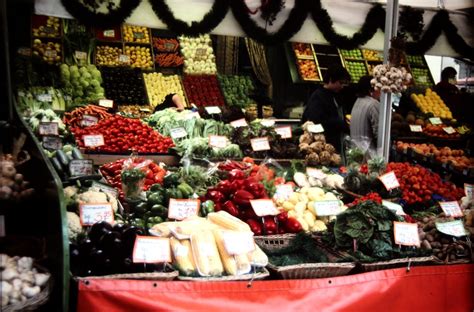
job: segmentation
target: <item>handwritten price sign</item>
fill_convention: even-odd
[[[230,122],[230,125],[235,128],[241,127],[245,127],[249,125],[248,124],[244,118],[240,119]]]
[[[439,204],[446,216],[458,217],[462,217],[464,215],[463,214],[457,201],[450,201],[448,202],[439,202]]]
[[[275,121],[270,119],[262,119],[260,122],[260,124],[266,127],[271,127],[275,125]]]
[[[453,134],[457,132],[453,127],[449,126],[450,127],[443,127],[443,130],[448,134]]]
[[[465,183],[464,186],[464,191],[467,198],[472,199],[474,195],[474,186],[473,184],[469,184]]]
[[[98,118],[94,116],[88,115],[83,115],[82,119],[80,124],[81,124],[82,127],[87,127],[92,126],[98,123]]]
[[[225,249],[229,255],[239,255],[246,254],[254,250],[255,250],[255,243],[253,237],[253,232],[223,231],[222,234]]]
[[[135,242],[133,250],[133,263],[158,263],[171,262],[171,251],[169,238],[165,238],[145,236],[137,236]]]
[[[270,150],[270,147],[269,142],[267,137],[260,137],[262,138],[257,138],[251,139],[251,144],[253,152],[254,151],[261,151]]]
[[[51,135],[56,136],[59,134],[58,131],[58,123],[56,122],[41,122],[39,125],[39,134],[43,136],[44,135]]]
[[[279,199],[283,200],[287,200],[294,192],[293,187],[289,184],[281,184],[276,186],[276,191],[274,195],[274,198],[278,200]]]
[[[219,114],[221,113],[221,109],[217,106],[207,106],[209,107],[205,107],[205,111],[206,110],[208,114],[212,115],[213,114]]]
[[[109,108],[113,108],[114,103],[113,100],[107,99],[101,99],[100,101],[99,99],[98,105],[104,107]]]
[[[341,211],[341,209],[339,201],[335,200],[327,200],[325,201],[315,201],[314,204],[314,209],[317,216],[331,216],[338,215]]]
[[[42,144],[43,142],[43,147],[48,150],[57,150],[61,149],[63,145],[60,137],[56,136],[44,136],[43,139]]]
[[[315,133],[320,133],[324,132],[324,129],[322,125],[320,124],[314,124],[316,125],[312,124],[314,125],[308,125],[307,130],[308,132]]]
[[[103,36],[108,38],[112,38],[115,37],[115,30],[111,29],[109,30],[104,30],[103,32]]]
[[[382,201],[382,205],[389,209],[390,210],[394,211],[397,215],[406,215],[406,213],[404,211],[402,206],[398,204],[389,201],[383,200]]]
[[[185,129],[181,127],[177,128],[174,128],[170,130],[170,135],[173,139],[177,139],[182,138],[187,136],[187,133]]]
[[[394,172],[392,171],[389,172],[379,177],[380,180],[384,185],[388,191],[400,187],[399,181],[398,180]]]
[[[256,215],[260,217],[267,216],[271,216],[279,214],[279,210],[276,207],[273,201],[268,199],[259,199],[255,200],[250,200],[251,205]]]
[[[415,246],[420,247],[420,241],[418,231],[418,225],[415,223],[411,223],[399,222],[393,221],[394,231],[394,237],[395,243],[399,245],[410,246]]]
[[[102,146],[106,143],[104,143],[104,138],[102,134],[97,134],[99,135],[83,135],[83,137],[84,145],[87,147],[97,147]]]
[[[462,221],[460,220],[455,220],[457,221],[445,222],[436,222],[435,225],[437,230],[445,234],[457,237],[466,236],[467,234],[466,230]]]
[[[200,200],[196,199],[169,199],[168,219],[181,220],[185,219],[188,217],[197,215],[199,210],[200,204]]]
[[[409,125],[411,132],[422,132],[423,130],[422,131],[422,126],[420,125]]]
[[[438,117],[431,117],[433,118],[429,118],[430,123],[434,125],[438,125],[443,123],[442,122],[440,118]]]
[[[285,139],[292,138],[292,131],[291,126],[285,126],[281,127],[277,127],[275,128],[275,132],[280,135],[282,139]]]
[[[93,173],[93,161],[91,160],[79,160],[75,159],[77,160],[72,160],[69,164],[69,168],[70,174],[72,177],[79,176],[92,175]]]
[[[228,137],[215,135],[210,135],[209,138],[209,146],[217,148],[225,148],[229,143]]]
[[[110,223],[114,223],[114,215],[112,207],[110,203],[99,203],[95,204],[80,204],[80,218],[82,226],[90,226],[96,223],[103,221]]]

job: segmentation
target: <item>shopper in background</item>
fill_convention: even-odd
[[[376,90],[372,87],[371,82],[372,76],[362,76],[357,85],[357,98],[351,112],[350,135],[353,142],[360,148],[364,150],[368,149],[369,154],[376,152],[377,142],[379,111],[380,105],[379,101],[380,97],[380,90]]]
[[[343,151],[343,140],[344,132],[348,132],[348,126],[344,118],[343,106],[336,101],[336,94],[340,92],[345,86],[349,84],[351,78],[347,70],[341,67],[330,67],[324,77],[324,85],[313,92],[305,106],[302,118],[302,123],[309,121],[322,125],[325,131],[326,140],[334,146],[338,152]]]
[[[459,117],[459,106],[457,102],[458,98],[459,91],[457,87],[455,86],[456,80],[457,71],[452,67],[447,67],[442,70],[441,75],[441,80],[433,89],[441,98],[445,103],[451,111],[455,117]]]
[[[184,103],[180,95],[179,95],[175,93],[171,93],[166,96],[162,103],[158,104],[155,108],[154,112],[155,112],[166,109],[167,108],[175,108],[179,111],[185,110],[184,109]]]

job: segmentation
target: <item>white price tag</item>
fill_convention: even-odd
[[[44,53],[45,56],[49,58],[55,58],[57,55],[57,51],[53,50],[46,50]]]
[[[211,115],[214,114],[221,114],[222,111],[221,110],[218,106],[208,106],[206,107],[205,108],[206,112]]]
[[[276,207],[273,201],[269,199],[258,199],[256,200],[250,200],[251,205],[256,215],[260,217],[267,216],[271,216],[276,215],[280,213],[278,209]]]
[[[76,160],[71,160],[69,164],[69,170],[71,177],[79,176],[92,175],[93,173],[93,161],[91,160],[87,160],[83,159],[79,160],[80,159],[74,159]]]
[[[87,127],[95,125],[98,123],[98,117],[93,116],[89,115],[83,115],[82,119],[80,124],[81,124],[82,127]]]
[[[46,94],[41,94],[37,95],[37,100],[43,102],[52,102],[52,95],[48,93]]]
[[[104,30],[103,32],[103,36],[108,38],[112,38],[115,37],[115,30],[111,29],[109,30]]]
[[[262,119],[260,122],[260,124],[266,127],[273,127],[275,125],[275,121],[271,119]]]
[[[398,204],[389,201],[383,200],[382,201],[382,205],[396,213],[398,215],[406,215],[406,213],[404,211],[402,206]]]
[[[118,196],[118,190],[115,188],[111,186],[95,181],[93,181],[90,189],[96,191],[100,191],[108,194],[115,198],[119,197]]]
[[[98,105],[104,107],[109,108],[113,108],[114,104],[113,100],[107,99],[101,99],[100,101],[99,99]]]
[[[182,220],[192,216],[197,216],[200,206],[200,199],[170,199],[169,201],[168,214],[168,218],[176,220]]]
[[[456,217],[461,217],[464,215],[463,214],[459,205],[457,201],[451,201],[447,202],[439,202],[439,204],[446,216],[451,217],[449,216]]]
[[[169,238],[154,237],[148,236],[137,236],[135,240],[133,251],[133,255],[132,259],[133,263],[160,263],[171,262],[171,251]]]
[[[446,222],[436,222],[435,225],[437,230],[445,234],[458,237],[465,236],[468,234],[466,230],[462,221],[460,220],[454,220],[456,221]]]
[[[316,168],[308,167],[306,169],[306,174],[310,177],[316,178],[316,179],[320,180],[325,178],[326,176],[326,174],[321,170]]]
[[[388,191],[400,187],[399,181],[398,180],[396,176],[394,171],[391,171],[377,178],[384,184],[384,185]]]
[[[324,129],[322,125],[320,124],[311,124],[313,125],[308,125],[307,127],[307,131],[313,133],[320,133],[324,132]]]
[[[41,122],[39,125],[39,134],[42,135],[52,135],[56,136],[59,134],[58,129],[58,123],[56,122]]]
[[[453,134],[457,132],[453,127],[449,126],[450,127],[443,127],[443,130],[448,134]]]
[[[187,133],[185,129],[181,127],[177,128],[174,128],[170,130],[170,134],[171,138],[176,139],[182,138],[187,136]]]
[[[114,215],[112,205],[109,203],[96,203],[94,204],[82,204],[79,206],[80,210],[80,218],[82,226],[90,226],[96,223],[103,221],[113,224],[114,220]]]
[[[192,58],[196,61],[198,61],[205,60],[207,57],[207,49],[203,48],[197,48],[195,51],[194,57]]]
[[[209,146],[217,148],[225,148],[229,143],[228,137],[215,135],[210,135],[209,138]]]
[[[292,138],[292,130],[291,126],[284,126],[280,127],[276,127],[275,129],[275,132],[280,135],[282,139],[285,139]]]
[[[474,186],[473,184],[469,184],[465,183],[464,186],[464,191],[467,198],[472,199],[474,198]]]
[[[227,231],[222,231],[222,235],[225,249],[229,255],[243,255],[255,250],[255,244],[252,232]]]
[[[276,190],[274,196],[275,199],[277,200],[281,199],[282,200],[288,200],[292,193],[293,194],[294,192],[293,187],[289,184],[281,184],[276,186]]]
[[[254,151],[261,151],[270,150],[270,147],[269,142],[267,137],[260,137],[262,138],[257,138],[251,139],[251,144],[253,152]]]
[[[249,125],[248,124],[244,118],[240,119],[230,122],[230,125],[235,128],[241,127],[245,127]]]
[[[63,145],[60,137],[56,136],[44,136],[42,141],[43,145],[44,148],[50,150],[57,150],[61,149]]]
[[[394,238],[395,244],[399,245],[410,246],[415,246],[420,247],[420,240],[418,232],[418,227],[417,223],[411,223],[399,222],[393,221],[394,231]]]
[[[124,54],[120,54],[119,57],[119,62],[121,63],[128,64],[130,62],[130,58],[129,56]]]
[[[338,200],[325,200],[323,201],[315,201],[314,204],[314,209],[317,216],[333,216],[337,215],[341,212],[341,208],[340,203]]]
[[[411,132],[423,132],[423,130],[421,125],[409,125]]]
[[[87,58],[87,52],[79,51],[75,51],[75,57],[79,60],[86,60]]]
[[[433,118],[429,118],[429,120],[431,124],[436,125],[442,124],[442,120],[438,117],[431,117]]]
[[[102,134],[98,134],[96,135],[83,135],[83,137],[84,145],[87,147],[97,147],[102,146],[106,143],[104,143],[104,138]]]
[[[199,112],[195,111],[194,112],[188,111],[190,112],[185,115],[185,119],[188,120],[193,118],[197,118],[198,119],[202,117],[200,116]]]

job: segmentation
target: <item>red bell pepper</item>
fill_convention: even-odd
[[[235,187],[236,185],[229,180],[224,180],[220,182],[219,182],[215,188],[218,191],[225,195],[229,195],[235,192],[236,191]]]
[[[277,220],[280,224],[284,224],[288,219],[288,213],[286,212],[281,212],[281,213],[277,215]]]
[[[277,225],[275,221],[273,216],[266,216],[268,217],[264,217],[263,225],[263,229],[266,235],[267,234],[276,234],[278,231]]]
[[[265,192],[265,188],[263,184],[256,182],[248,182],[248,180],[246,180],[246,182],[245,189],[251,193],[254,197],[255,198],[261,198],[263,197]]]
[[[232,201],[233,200],[235,204],[245,207],[250,206],[250,200],[254,199],[254,197],[250,192],[243,190],[238,190],[234,193]]]
[[[244,179],[246,178],[246,174],[241,170],[237,169],[233,169],[229,172],[228,177],[228,179],[231,181]]]
[[[257,216],[252,208],[240,208],[239,206],[239,215],[240,219],[244,219],[242,220],[257,218]]]
[[[227,200],[222,206],[222,210],[226,211],[227,212],[233,216],[238,217],[239,215],[239,210],[231,200]]]
[[[301,225],[296,219],[292,217],[288,217],[288,218],[284,224],[284,226],[285,230],[289,233],[297,233],[302,231],[302,227]]]
[[[219,203],[223,202],[226,198],[225,198],[224,194],[219,191],[215,190],[211,190],[207,192],[206,197],[207,199],[211,200],[215,203]]]
[[[253,219],[249,219],[245,222],[250,226],[251,231],[256,235],[261,235],[262,233],[262,227],[260,223],[257,220]]]

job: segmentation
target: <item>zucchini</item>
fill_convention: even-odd
[[[56,158],[58,159],[60,164],[65,168],[68,168],[69,160],[67,155],[61,150],[57,150],[56,154]]]
[[[76,147],[74,147],[72,151],[72,155],[73,159],[81,160],[84,159],[84,158],[82,154],[78,148]]]
[[[64,173],[64,172],[60,163],[58,159],[54,157],[49,159],[51,160],[51,162],[53,166],[56,170],[58,174],[58,175],[62,176]]]

